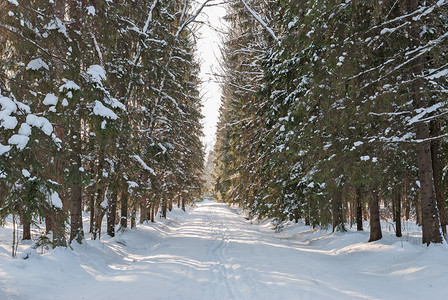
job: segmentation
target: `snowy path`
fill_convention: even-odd
[[[426,298],[431,295],[436,299],[442,299],[448,292],[447,282],[448,250],[445,245],[426,249],[388,236],[380,243],[367,244],[368,233],[349,232],[343,235],[311,230],[304,226],[293,226],[280,234],[275,234],[267,225],[253,225],[235,210],[222,204],[206,201],[187,213],[176,211],[168,221],[139,226],[138,230],[130,230],[117,238],[92,241],[77,247],[75,251],[60,249],[41,255],[33,255],[27,260],[6,258],[7,249],[0,247],[0,299],[242,299],[405,299]]]

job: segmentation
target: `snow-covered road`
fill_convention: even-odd
[[[8,250],[0,243],[0,299],[269,299],[411,299],[433,297],[441,300],[448,292],[447,284],[448,250],[446,245],[425,248],[415,244],[411,235],[406,242],[387,234],[381,242],[367,244],[368,233],[349,232],[345,234],[335,234],[313,230],[304,226],[290,226],[279,234],[272,231],[269,224],[252,224],[236,210],[223,204],[212,202],[203,202],[186,214],[176,209],[169,219],[152,224],[140,225],[137,230],[130,230],[112,239],[105,238],[100,241],[89,241],[73,250],[57,249],[41,255],[32,254],[28,260],[8,258]]]

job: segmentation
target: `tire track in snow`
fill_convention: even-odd
[[[229,294],[230,299],[253,299],[254,296],[258,297],[266,291],[266,287],[259,282],[254,280],[253,276],[249,276],[244,264],[232,263],[240,257],[228,253],[231,250],[238,250],[239,237],[236,235],[238,231],[239,223],[235,222],[233,217],[237,214],[235,210],[227,206],[221,206],[212,208],[211,204],[208,213],[223,213],[215,219],[208,217],[207,221],[212,229],[211,235],[215,243],[213,248],[214,258],[217,263],[215,269],[219,276],[224,282]],[[253,239],[256,240],[258,236],[254,236]],[[240,224],[245,226],[247,224]],[[240,219],[238,215],[238,220]]]
[[[219,261],[219,265],[222,271],[223,276],[229,291],[233,299],[245,299],[237,287],[237,283],[235,279],[235,273],[230,265],[226,255],[226,251],[229,245],[230,241],[228,234],[228,229],[224,230],[224,225],[221,223],[219,227],[219,232],[221,239],[217,252]]]
[[[225,255],[226,248],[229,242],[229,240],[226,234],[226,230],[223,229],[224,227],[223,223],[217,223],[208,218],[207,222],[210,222],[210,228],[213,228],[211,233],[214,244],[212,252],[213,259],[216,263],[214,270],[217,274],[218,280],[224,282],[228,293],[231,299],[244,299],[237,289],[234,283],[230,279],[234,274],[230,273],[228,266],[228,261]]]

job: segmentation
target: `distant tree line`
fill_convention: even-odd
[[[215,191],[221,200],[241,205],[253,215],[276,218],[280,221],[304,219],[307,224],[314,226],[332,226],[334,230],[344,231],[346,223],[357,224],[357,230],[363,230],[363,219],[370,220],[370,241],[381,239],[380,217],[396,221],[396,236],[401,236],[401,219],[415,216],[418,224],[422,226],[423,244],[440,243],[446,232],[447,219],[446,215],[448,155],[447,102],[448,82],[448,2],[443,0],[420,1],[416,0],[395,1],[271,0],[267,1],[248,0],[231,2],[228,6],[227,20],[230,28],[223,51],[225,57],[223,86],[224,92],[215,155]]]

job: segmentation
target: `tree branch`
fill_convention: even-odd
[[[241,1],[252,16],[267,30],[281,48],[281,43],[279,39],[274,32],[260,16],[252,9],[249,6],[246,2],[245,0],[241,0]]]

